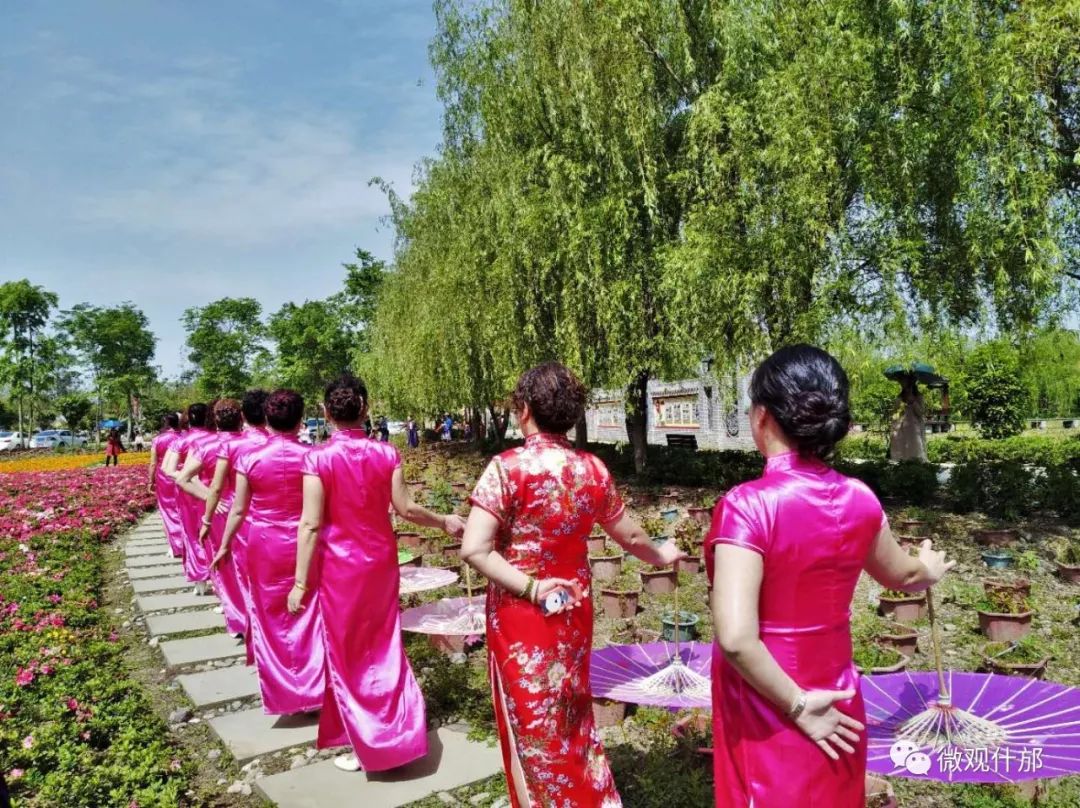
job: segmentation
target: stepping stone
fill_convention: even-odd
[[[245,648],[243,641],[224,634],[213,635],[177,640],[162,641],[159,645],[165,658],[167,667],[174,668],[186,665],[244,656]]]
[[[198,607],[214,606],[218,605],[218,600],[212,595],[200,596],[190,592],[181,594],[145,595],[137,597],[137,605],[140,610],[145,613],[175,609],[182,609]]]
[[[175,679],[181,686],[187,696],[197,708],[215,707],[235,700],[249,698],[260,694],[256,668],[243,665],[232,666],[199,673],[179,675]]]
[[[178,561],[170,555],[166,554],[164,555],[129,557],[124,564],[129,568],[139,568],[174,564]]]
[[[157,578],[174,575],[183,574],[183,569],[182,565],[178,560],[174,563],[167,565],[148,567],[142,567],[126,570],[130,580],[135,580],[149,578]]]
[[[161,542],[156,544],[147,546],[125,546],[125,555],[129,558],[147,556],[151,556],[161,554],[163,550],[167,550],[168,546],[166,542]]]
[[[151,636],[156,636],[208,629],[221,629],[224,625],[224,617],[212,610],[182,612],[171,614],[150,615],[146,619],[147,629]]]
[[[410,804],[433,793],[452,790],[497,774],[503,769],[500,748],[468,740],[464,734],[445,727],[429,733],[429,753],[427,757],[392,772],[350,773],[339,771],[329,760],[256,780],[255,789],[265,798],[281,808],[320,808],[331,805],[371,808],[396,808]]]
[[[238,763],[242,764],[266,754],[313,743],[317,737],[318,715],[270,716],[263,714],[261,707],[215,717],[208,722],[212,730],[229,749]]]
[[[167,545],[167,538],[160,534],[156,534],[151,536],[139,537],[132,538],[126,543],[125,547],[158,546]]]
[[[167,577],[148,578],[135,580],[131,582],[133,591],[137,594],[143,594],[153,592],[161,592],[170,591],[188,588],[193,585],[188,583],[186,577],[181,574]]]

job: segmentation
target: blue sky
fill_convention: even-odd
[[[0,281],[25,277],[60,294],[62,309],[83,301],[104,305],[130,299],[146,312],[159,339],[157,362],[171,376],[186,364],[180,315],[185,308],[227,296],[255,296],[268,314],[285,301],[321,298],[340,288],[341,266],[359,245],[388,259],[392,243],[384,195],[367,181],[377,174],[407,194],[416,161],[435,152],[440,138],[440,111],[426,49],[436,26],[430,0],[192,1],[0,2]]]

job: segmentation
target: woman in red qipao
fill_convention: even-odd
[[[767,460],[763,477],[733,488],[716,507],[705,553],[714,582],[713,613],[717,645],[714,649],[712,687],[716,805],[725,808],[863,808],[866,759],[865,714],[852,657],[850,610],[856,584],[863,569],[887,587],[919,592],[936,583],[952,565],[926,541],[917,559],[904,552],[893,538],[876,497],[862,482],[841,475],[823,462],[849,428],[848,379],[837,361],[821,349],[799,344],[776,352],[757,368],[750,383],[750,421],[755,444]]]
[[[526,444],[493,458],[473,491],[461,556],[490,580],[486,611],[490,677],[509,792],[514,808],[533,806],[570,806],[577,808],[615,808],[621,804],[593,719],[589,675],[593,633],[593,614],[586,540],[597,522],[620,545],[647,563],[665,567],[683,557],[672,542],[655,548],[639,525],[628,516],[608,470],[598,458],[572,448],[564,436],[584,412],[586,389],[564,366],[550,361],[527,371],[517,383],[513,404]],[[570,607],[546,616],[537,604],[560,588],[570,592]]]

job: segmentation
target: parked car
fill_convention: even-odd
[[[43,448],[76,447],[85,446],[87,442],[85,438],[74,435],[70,430],[58,430],[54,429],[40,431],[31,437],[30,447],[37,449]]]
[[[26,448],[26,441],[21,432],[17,431],[0,431],[0,451],[7,451],[19,448]]]

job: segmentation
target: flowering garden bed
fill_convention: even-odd
[[[101,605],[104,581],[104,545],[119,529],[132,524],[153,505],[145,487],[145,467],[0,474],[0,611],[0,767],[19,805],[122,806],[137,808],[182,804],[188,774],[168,736],[166,727],[124,665],[125,650]]]

